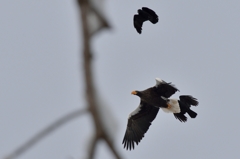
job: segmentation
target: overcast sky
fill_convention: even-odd
[[[108,0],[106,4],[106,14],[113,29],[104,31],[97,35],[93,41],[95,82],[97,83],[98,90],[104,98],[113,114],[117,123],[117,132],[115,136],[115,145],[124,158],[158,158],[213,159],[239,158],[239,136],[240,132],[239,123],[239,101],[240,35],[240,2],[236,0],[225,1],[221,0],[170,0],[134,0],[128,1]],[[0,158],[5,156],[47,125],[63,115],[85,105],[83,87],[82,60],[79,54],[81,47],[81,33],[79,27],[78,9],[74,0],[62,1],[57,0],[45,1],[37,1],[21,0],[16,2],[0,0],[0,100]],[[176,98],[184,94],[191,95],[199,99],[199,106],[192,109],[198,113],[197,119],[189,119],[187,123],[182,123],[175,119],[173,115],[160,111],[146,135],[134,151],[126,151],[121,144],[126,127],[128,115],[139,105],[139,98],[130,94],[133,89],[142,90],[155,85],[155,77],[161,78],[168,82],[172,82],[181,91],[172,96]],[[86,157],[86,147],[93,129],[92,121],[89,115],[85,115],[64,126],[44,139],[20,157],[19,159],[77,159]],[[138,9],[144,6],[153,9],[159,16],[159,21],[156,25],[146,22],[143,27],[143,32],[140,36],[134,29],[132,20]],[[113,159],[104,143],[98,143],[96,159]]]

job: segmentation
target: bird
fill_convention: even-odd
[[[131,150],[134,149],[134,145],[139,143],[141,141],[145,134],[148,130],[152,122],[156,117],[160,108],[164,108],[168,109],[173,113],[178,113],[180,112],[180,108],[177,101],[175,104],[165,100],[166,99],[168,98],[178,90],[175,86],[160,79],[161,78],[156,78],[156,85],[147,89],[143,91],[132,91],[132,94],[135,95],[139,96],[141,98],[139,106],[129,115],[128,120],[126,131],[123,140],[122,144],[124,144],[124,148]]]
[[[190,109],[191,105],[193,106],[197,106],[199,103],[196,98],[195,98],[190,95],[183,95],[178,98],[181,100],[178,100],[180,106],[181,112],[179,113],[174,113],[175,118],[182,122],[186,122],[187,121],[187,117],[183,114],[187,113],[191,118],[196,118],[197,114],[197,113]]]
[[[147,21],[148,19],[151,23],[156,24],[158,21],[158,15],[152,10],[146,7],[142,7],[142,9],[138,9],[138,14],[135,14],[133,18],[133,23],[135,28],[140,35],[142,32],[142,28],[143,22]]]
[[[180,97],[179,95],[179,100],[177,99],[168,99],[163,97],[161,97],[167,101],[168,105],[170,105],[175,102],[176,103],[178,103],[180,107],[180,112],[178,113],[174,113],[172,114],[176,117],[175,118],[182,122],[186,122],[187,121],[187,117],[185,116],[186,112],[191,118],[196,118],[197,114],[197,113],[190,109],[191,106],[196,106],[200,103],[197,100],[197,99],[190,95],[181,95]],[[169,110],[165,108],[162,108],[163,111],[168,112],[169,112]]]

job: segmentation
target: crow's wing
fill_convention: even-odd
[[[133,22],[134,22],[134,26],[138,33],[141,34],[142,30],[143,21],[144,23],[147,19],[143,16],[137,15],[138,14],[134,15]]]
[[[152,22],[154,24],[156,24],[158,21],[158,15],[152,10],[146,7],[142,7],[142,10],[147,13],[148,13],[148,20]]]
[[[190,95],[183,95],[179,96],[180,101],[186,104],[187,106],[188,104],[190,108],[191,104],[193,106],[197,106],[199,103],[196,98],[195,98]]]

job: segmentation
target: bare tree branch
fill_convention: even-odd
[[[85,82],[85,86],[86,86],[85,90],[86,94],[85,95],[88,105],[89,109],[93,116],[94,121],[96,130],[98,133],[96,134],[102,134],[101,130],[102,126],[101,119],[100,121],[99,115],[96,108],[96,101],[94,88],[92,79],[92,66],[91,62],[92,58],[92,54],[90,48],[90,36],[88,23],[87,19],[87,15],[89,8],[89,4],[87,0],[78,0],[81,13],[82,21],[83,42],[83,63]]]
[[[109,138],[103,127],[103,122],[100,117],[98,109],[98,104],[96,98],[96,90],[94,86],[92,70],[92,55],[93,57],[91,50],[91,34],[89,30],[88,17],[88,13],[91,8],[90,4],[88,0],[77,0],[80,10],[82,21],[82,25],[83,45],[83,50],[82,55],[84,59],[83,62],[84,73],[86,90],[86,98],[91,115],[92,115],[95,127],[96,137],[91,144],[91,147],[89,153],[89,159],[93,159],[94,157],[95,149],[97,142],[98,141],[102,139],[105,141],[112,152],[117,159],[121,159],[120,155],[118,153],[115,148],[113,143],[112,142]],[[102,27],[106,27],[106,24],[105,26],[103,25]]]
[[[33,146],[42,139],[48,135],[52,132],[59,128],[63,125],[80,116],[87,112],[87,109],[81,109],[83,108],[79,109],[78,109],[71,112],[58,119],[54,122],[49,125],[41,131],[35,135],[26,142],[20,146],[6,157],[4,158],[7,159],[14,159],[16,158],[25,152],[30,148]]]

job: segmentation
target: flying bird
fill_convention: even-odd
[[[197,115],[198,114],[189,108],[192,106],[197,106],[199,103],[196,98],[195,98],[190,95],[181,95],[180,97],[179,95],[179,100],[177,99],[166,99],[165,97],[165,99],[170,106],[170,108],[172,103],[178,103],[180,107],[180,112],[178,113],[174,113],[172,114],[176,117],[175,118],[182,122],[186,122],[187,121],[187,117],[185,116],[186,112],[191,118],[195,118]],[[168,112],[169,112],[169,110],[165,108],[162,108],[163,111]],[[164,97],[163,98],[164,100]]]
[[[128,120],[127,128],[123,139],[124,148],[129,149],[129,150],[134,149],[134,144],[138,144],[144,136],[144,135],[148,130],[152,122],[155,118],[156,117],[160,107],[163,108],[169,109],[170,112],[174,113],[178,113],[180,112],[180,108],[178,102],[173,103],[165,100],[167,98],[168,98],[178,90],[175,86],[170,83],[168,83],[158,78],[156,78],[156,85],[147,89],[143,91],[133,91],[132,94],[139,96],[141,99],[139,106],[129,115]]]
[[[183,95],[178,98],[181,100],[178,100],[180,106],[181,112],[179,113],[174,113],[175,118],[181,121],[181,122],[185,122],[187,121],[187,117],[183,114],[187,113],[191,118],[195,118],[197,115],[198,114],[190,109],[191,105],[193,106],[197,106],[199,103],[196,98],[193,97],[189,95]]]
[[[142,30],[142,26],[144,22],[148,20],[154,24],[156,24],[158,21],[158,15],[152,10],[146,7],[141,7],[143,8],[138,10],[138,14],[136,14],[134,15],[133,20],[134,26],[138,33],[141,34]]]

